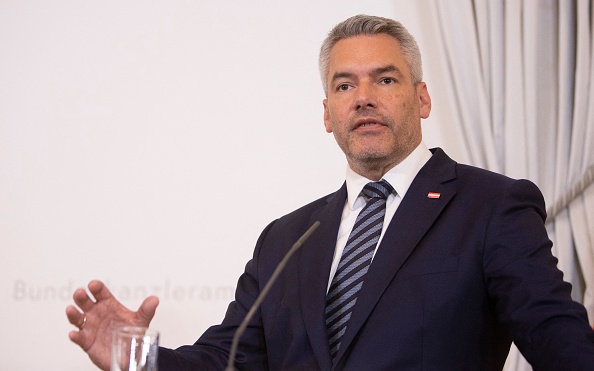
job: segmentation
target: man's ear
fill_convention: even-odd
[[[431,109],[431,99],[427,87],[426,83],[422,82],[417,85],[417,94],[419,101],[419,112],[420,118],[425,119],[429,117]]]
[[[324,112],[324,125],[327,133],[332,133],[332,128],[330,122],[328,104],[328,100],[327,98],[323,100]]]

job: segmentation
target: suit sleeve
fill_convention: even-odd
[[[582,305],[571,300],[571,285],[563,281],[563,273],[557,269],[557,260],[551,253],[552,242],[548,238],[544,223],[545,218],[544,201],[541,193],[533,183],[525,180],[519,180],[512,183],[496,205],[489,221],[483,256],[485,282],[498,314],[499,320],[510,332],[519,349],[535,370],[594,370],[594,333],[588,324],[586,312]]]
[[[211,370],[222,370],[226,367],[233,338],[236,331],[260,293],[261,285],[258,279],[258,258],[260,254],[260,250],[266,235],[274,223],[274,221],[262,232],[256,246],[253,257],[246,265],[244,273],[239,278],[235,294],[235,300],[229,304],[226,314],[221,324],[210,327],[193,345],[187,345],[175,349],[159,348],[159,371]],[[263,370],[268,369],[264,333],[259,311],[257,311],[240,340],[240,344],[235,361],[236,368],[240,370]]]

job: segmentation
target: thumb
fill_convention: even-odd
[[[156,309],[159,304],[159,299],[155,296],[148,296],[142,303],[139,308],[137,312],[138,319],[143,322],[148,326],[155,314]]]

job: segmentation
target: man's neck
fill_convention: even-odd
[[[412,149],[410,152],[400,158],[392,159],[389,160],[385,159],[375,159],[364,161],[350,161],[348,158],[347,161],[351,169],[358,174],[364,177],[373,181],[378,181],[390,170],[399,164],[407,157],[412,153]]]
[[[413,152],[423,149],[427,151],[426,146],[421,142],[414,148],[413,148],[407,153],[398,158],[388,159],[384,158],[380,159],[375,159],[363,161],[354,161],[347,159],[350,169],[361,176],[373,181],[380,181],[384,175],[392,169],[397,166],[410,157]]]

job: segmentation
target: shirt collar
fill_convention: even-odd
[[[382,177],[392,185],[398,195],[403,198],[417,174],[427,161],[431,158],[432,154],[427,147],[425,143],[421,141],[415,150],[401,162],[388,171],[388,172]],[[348,197],[347,201],[348,205],[351,210],[355,209],[357,201],[363,188],[370,180],[356,173],[347,165],[346,178],[346,182]]]

